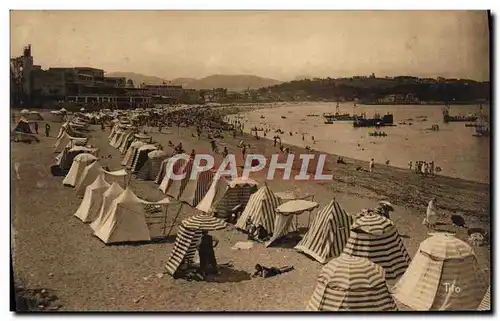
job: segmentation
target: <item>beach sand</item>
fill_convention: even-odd
[[[51,123],[52,137],[40,137],[41,144],[11,143],[12,185],[12,246],[15,282],[29,288],[44,288],[58,296],[62,305],[61,310],[110,311],[271,311],[304,310],[314,288],[322,265],[295,250],[288,244],[267,248],[258,243],[248,250],[231,250],[237,241],[246,241],[246,235],[232,228],[211,233],[221,241],[215,251],[219,264],[231,262],[234,268],[223,268],[216,282],[190,282],[183,280],[175,280],[165,273],[164,266],[172,250],[175,237],[170,237],[167,241],[147,244],[107,246],[91,234],[91,228],[73,216],[81,201],[72,189],[62,185],[63,177],[52,177],[49,171],[55,156],[52,149],[60,123]],[[428,228],[421,224],[428,200],[433,196],[437,197],[441,223],[440,229],[456,232],[458,237],[465,240],[467,236],[466,230],[453,227],[449,218],[453,212],[464,216],[468,227],[479,227],[490,231],[490,185],[443,177],[423,177],[407,170],[376,164],[375,172],[356,171],[356,167],[368,168],[368,163],[345,158],[347,165],[336,164],[337,155],[327,155],[326,172],[332,172],[335,180],[326,182],[270,180],[268,184],[274,192],[293,191],[301,195],[312,195],[322,209],[334,196],[348,212],[358,212],[364,208],[374,208],[379,198],[387,199],[396,206],[392,217],[412,258],[419,245],[428,235]],[[181,140],[187,153],[194,149],[199,153],[209,151],[210,145],[207,139],[198,140],[191,136],[193,129],[172,127],[167,134],[151,130],[154,140],[162,144],[168,153],[172,150],[166,146],[170,139],[175,145]],[[112,170],[119,169],[123,156],[108,144],[109,131],[103,132],[95,125],[90,144],[100,147],[100,156],[111,156],[100,161]],[[245,136],[223,139],[230,152],[239,155],[238,143],[242,140],[252,145],[248,152],[268,155],[275,152],[272,141]],[[249,279],[256,263],[266,266],[294,265],[294,272],[268,279]],[[164,197],[154,182],[140,182],[133,178],[131,182],[133,190],[139,197],[157,201]],[[490,273],[490,246],[475,248],[480,266],[488,280]],[[189,217],[195,212],[184,205],[179,218]],[[307,227],[308,215],[304,214],[299,217],[299,226]],[[263,183],[266,172],[261,172],[251,178]],[[170,218],[175,214],[174,207],[168,211]],[[18,178],[13,166],[19,163]],[[299,148],[293,148],[295,153],[306,152]]]

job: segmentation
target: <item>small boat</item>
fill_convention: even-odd
[[[288,117],[284,116],[281,116],[282,119],[286,119]]]

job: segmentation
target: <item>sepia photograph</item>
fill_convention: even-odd
[[[493,13],[487,10],[344,10],[238,10],[10,10],[10,97],[10,266],[12,312],[283,312],[455,312],[491,313],[492,251],[493,123],[491,73]]]

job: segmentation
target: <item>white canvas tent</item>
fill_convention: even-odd
[[[166,198],[158,202],[148,202],[138,198],[129,187],[124,192],[113,201],[102,224],[93,234],[101,239],[106,244],[126,242],[151,241],[150,232],[146,222],[146,215],[144,205],[149,204],[153,205],[162,204],[167,205],[170,201]]]
[[[81,153],[74,158],[70,169],[63,181],[63,185],[68,186],[74,187],[80,179],[82,174],[85,169],[85,167],[96,161],[98,159],[94,155],[87,153]]]
[[[125,177],[128,173],[124,170],[113,171],[109,172],[104,169],[98,161],[96,161],[86,167],[85,168],[81,176],[81,178],[78,182],[76,186],[76,191],[77,195],[82,196],[85,192],[86,187],[94,182],[98,175],[103,172],[108,175],[115,177]]]
[[[308,255],[324,265],[331,257],[336,257],[341,254],[350,234],[350,228],[353,222],[353,218],[345,211],[334,198],[332,201],[317,213],[313,220],[309,229],[300,242],[295,247],[295,249]]]
[[[117,183],[113,182],[109,188],[103,193],[102,198],[102,202],[100,207],[96,218],[90,225],[90,226],[94,232],[101,227],[102,224],[105,220],[109,209],[113,201],[124,192],[123,188]]]
[[[102,207],[103,194],[110,186],[109,182],[105,182],[104,173],[101,173],[91,185],[87,186],[84,197],[79,207],[74,215],[82,221],[82,222],[87,223],[94,221],[98,217],[100,208]]]
[[[159,189],[164,193],[168,195],[178,195],[180,188],[180,180],[171,180],[171,174],[182,174],[186,168],[185,166],[188,162],[182,158],[176,160],[176,161],[171,168],[166,167],[166,172],[160,185],[159,184]],[[186,155],[188,154],[183,154]]]
[[[456,311],[471,310],[476,310],[487,290],[488,286],[480,269],[473,249],[466,243],[451,235],[436,234],[428,238],[421,243],[418,251],[407,270],[395,286],[393,290],[393,294],[396,300],[413,309],[421,311],[438,310]]]

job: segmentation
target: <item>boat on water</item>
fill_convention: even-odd
[[[448,113],[450,108],[448,105],[444,108],[443,113],[443,121],[444,123],[453,122],[473,122],[477,121],[478,117],[478,116],[470,114],[471,115],[463,116],[452,116]]]
[[[355,114],[351,115],[348,113],[340,113],[339,103],[337,103],[336,109],[336,113],[324,113],[323,116],[325,119],[325,124],[332,124],[337,121],[355,121],[359,116]]]
[[[394,126],[393,121],[393,114],[387,113],[386,115],[380,116],[382,115],[376,113],[373,118],[366,118],[366,114],[364,112],[362,115],[353,122],[353,127],[379,127]]]

